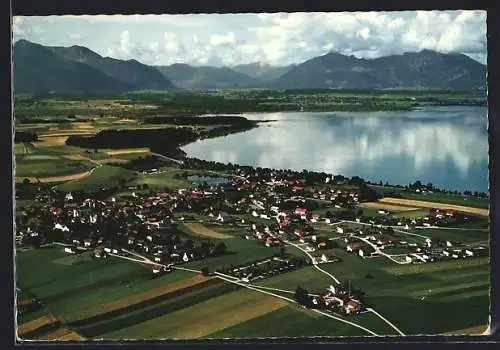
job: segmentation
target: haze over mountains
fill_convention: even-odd
[[[419,52],[388,56],[375,59],[362,59],[333,52],[306,61],[296,65],[277,67],[257,62],[233,67],[196,67],[185,64],[175,64],[168,66],[149,66],[134,60],[121,60],[102,56],[85,47],[80,46],[62,47],[50,47],[37,44],[24,40],[20,40],[15,43],[13,51],[14,81],[14,89],[16,93],[54,92],[63,93],[115,93],[139,90],[204,89],[227,88],[317,89],[404,89],[408,88],[469,90],[484,89],[486,85],[486,66],[462,54],[452,53],[446,54],[425,50]]]

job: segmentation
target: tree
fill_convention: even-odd
[[[311,299],[307,290],[299,286],[298,286],[295,293],[295,299],[299,304],[304,306],[309,307],[311,306]]]
[[[208,268],[209,267],[204,266],[201,270],[201,271],[204,277],[205,276],[209,276],[210,272]]]
[[[215,246],[215,252],[214,250],[215,255],[222,255],[226,253],[227,247],[223,241]]]
[[[22,185],[26,185],[30,184],[30,180],[27,178],[25,178],[22,183],[24,184]]]
[[[283,258],[284,258],[285,254],[285,247],[281,247],[280,250],[280,257]]]
[[[118,185],[119,183],[120,187],[124,187],[126,183],[126,179],[122,177],[121,176],[118,180]]]

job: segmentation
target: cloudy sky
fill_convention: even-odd
[[[334,51],[359,57],[372,58],[392,54],[429,49],[441,52],[461,52],[485,64],[487,54],[486,39],[486,11],[406,11],[400,12],[289,13],[259,14],[218,14],[107,16],[70,16],[14,17],[12,29],[14,40],[24,39],[45,45],[58,46],[82,45],[102,55],[122,59],[136,59],[144,64],[165,65],[176,63],[219,66],[261,62],[277,65],[300,63],[310,58]]]

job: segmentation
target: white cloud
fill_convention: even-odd
[[[370,29],[368,27],[364,27],[358,31],[358,35],[364,39],[366,40],[367,39],[370,37]]]
[[[176,62],[188,62],[192,64],[206,64],[210,62],[225,62],[229,64],[251,63],[260,60],[266,63],[283,65],[293,63],[298,63],[333,50],[362,57],[374,57],[420,50],[424,48],[445,52],[454,51],[462,52],[474,58],[486,59],[486,11],[404,11],[400,12],[374,12],[360,13],[352,12],[312,13],[152,15],[18,17],[13,20],[14,39],[23,38],[46,45],[70,46],[76,44],[84,45],[101,54],[108,53],[120,58],[135,58],[147,64],[158,62],[169,64]],[[80,38],[69,33],[86,33]],[[158,47],[149,44],[158,42]]]
[[[216,46],[228,44],[234,44],[235,42],[235,36],[233,32],[229,32],[228,34],[224,35],[213,34],[210,39],[210,44],[214,46]]]

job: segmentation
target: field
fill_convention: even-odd
[[[208,228],[205,226],[201,224],[197,223],[187,223],[183,225],[185,226],[188,231],[196,236],[199,236],[207,238],[225,239],[234,237],[229,235],[220,233]]]
[[[380,202],[384,203],[400,205],[405,206],[419,207],[424,208],[431,208],[443,210],[451,210],[459,212],[467,213],[483,217],[488,217],[488,210],[479,208],[469,207],[458,205],[447,204],[428,202],[424,201],[414,200],[395,198],[391,198],[387,197],[380,200]]]
[[[263,295],[253,291],[246,290],[226,294],[203,302],[186,309],[180,310],[130,328],[125,328],[119,331],[105,335],[104,339],[126,339],[153,338],[160,339],[173,338],[180,339],[207,338],[210,334],[261,316],[285,306],[286,302],[279,299]]]
[[[20,335],[30,339],[43,340],[197,338],[238,338],[306,336],[364,336],[368,332],[275,297],[239,286],[212,275],[208,278],[197,271],[206,266],[211,274],[217,269],[266,259],[282,253],[280,247],[267,248],[261,241],[242,239],[246,227],[214,224],[212,217],[177,211],[175,217],[190,215],[198,222],[179,223],[180,235],[196,241],[209,240],[217,244],[223,242],[227,248],[226,254],[181,264],[171,272],[153,277],[150,266],[113,257],[98,260],[87,253],[67,255],[61,246],[21,249],[16,251],[16,282],[18,289],[18,322]],[[407,95],[318,92],[313,94],[284,92],[279,104],[266,98],[275,96],[275,92],[230,90],[191,95],[154,93],[131,94],[126,96],[71,101],[60,98],[45,99],[35,108],[29,103],[16,106],[20,115],[33,118],[40,113],[48,120],[16,121],[16,130],[36,132],[40,141],[15,144],[17,182],[27,177],[39,182],[54,182],[55,188],[64,192],[97,190],[104,186],[114,188],[112,196],[162,189],[178,189],[193,186],[180,174],[208,174],[207,170],[184,170],[173,165],[159,166],[158,173],[150,174],[127,169],[125,163],[152,153],[149,148],[84,148],[66,145],[67,137],[74,135],[92,135],[103,130],[178,127],[172,123],[147,124],[146,120],[154,110],[155,115],[177,116],[205,113],[213,108],[218,113],[229,113],[241,108],[263,111],[296,109],[299,102],[307,110],[341,110],[355,108],[369,110],[410,108]],[[482,333],[488,320],[490,264],[488,258],[471,258],[427,264],[398,265],[383,257],[363,259],[338,247],[311,254],[333,253],[342,258],[340,262],[309,266],[254,282],[258,288],[292,299],[298,285],[315,294],[324,293],[334,280],[328,273],[349,284],[353,291],[360,292],[366,304],[391,321],[406,334],[443,334]],[[416,218],[426,216],[431,208],[455,210],[483,217],[488,217],[488,199],[437,193],[420,194],[376,186],[377,191],[388,196],[380,201],[360,204],[364,217],[380,216],[378,209],[389,211],[388,217]],[[407,232],[427,237],[460,242],[466,246],[487,245],[489,238],[487,220],[469,222],[453,229],[415,229]],[[344,318],[382,335],[397,335],[396,331],[372,311]],[[317,222],[318,233],[340,238],[334,227]],[[234,217],[268,225],[271,221],[244,214]],[[284,248],[284,254],[305,257],[302,251],[289,245]],[[410,242],[423,242],[421,237],[403,235],[399,232],[394,235]],[[346,209],[321,207],[313,212],[323,214]],[[25,195],[17,202],[17,209],[33,202]],[[385,251],[392,254],[406,254],[406,248],[389,248]],[[360,228],[357,223],[341,223],[340,227]],[[390,192],[398,192],[402,198],[391,198]],[[216,126],[199,126],[205,130]],[[345,246],[344,241],[339,239],[339,246]],[[426,100],[417,93],[419,101]],[[242,102],[235,107],[234,100]]]
[[[85,177],[80,179],[62,184],[58,186],[58,189],[66,192],[70,192],[76,190],[91,190],[103,186],[115,186],[119,185],[121,179],[129,181],[135,177],[134,173],[128,170],[119,167],[107,165],[102,165],[104,166],[97,167],[92,173]]]
[[[381,202],[364,202],[366,203],[361,203],[360,206],[362,208],[369,208],[385,210],[392,212],[399,212],[418,209],[405,206],[396,205],[383,203]]]

